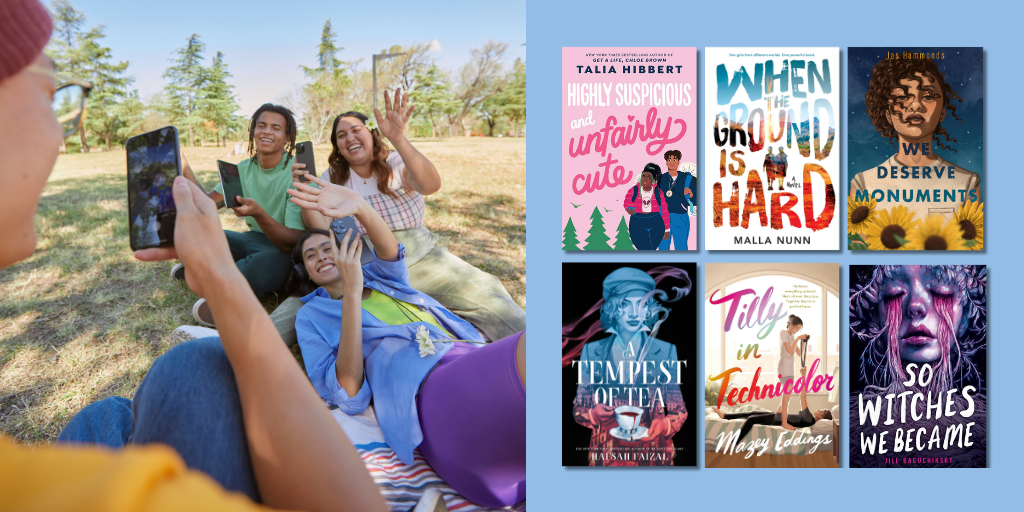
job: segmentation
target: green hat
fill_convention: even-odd
[[[605,279],[603,283],[603,299],[606,300],[612,295],[620,295],[629,291],[638,290],[642,291],[646,293],[655,289],[656,284],[653,278],[647,273],[637,269],[629,267],[624,267],[611,272]]]

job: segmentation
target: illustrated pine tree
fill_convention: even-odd
[[[579,245],[578,247],[579,242],[577,238],[576,229],[570,217],[563,231],[562,250],[580,250]]]
[[[632,244],[627,224],[623,215],[616,229],[616,237],[614,243],[614,250],[635,250],[634,244]]]
[[[591,216],[591,225],[586,240],[585,250],[612,250],[612,247],[608,245],[609,238],[605,232],[604,221],[598,207],[595,208]]]

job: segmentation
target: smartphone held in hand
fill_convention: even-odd
[[[175,127],[169,126],[129,138],[126,142],[128,203],[129,217],[130,247],[133,251],[157,247],[172,247],[175,224],[176,210],[172,190],[174,179],[181,174],[178,132]]]
[[[237,197],[245,197],[243,191],[238,166],[235,164],[227,162],[221,160],[217,160],[218,170],[222,187],[222,192],[225,206],[229,208],[235,208],[243,205],[237,201]]]
[[[296,157],[296,163],[305,164],[305,168],[303,170],[313,176],[317,176],[315,166],[315,162],[313,150],[313,146],[311,141],[305,141],[297,144],[295,148]],[[309,180],[302,176],[298,178],[302,182],[308,182]]]
[[[353,238],[359,240],[363,245],[360,260],[360,265],[368,265],[373,259],[373,255],[372,251],[362,238],[353,216],[348,216],[336,219],[331,222],[330,227],[337,238],[338,242],[339,248],[342,240],[347,232],[352,231],[350,242]]]

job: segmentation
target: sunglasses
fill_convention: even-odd
[[[64,138],[73,134],[78,130],[85,118],[86,106],[86,100],[93,86],[90,82],[76,79],[57,73],[50,69],[34,65],[30,65],[27,69],[32,72],[50,77],[59,82],[65,82],[55,92],[52,105],[56,117],[64,131]]]

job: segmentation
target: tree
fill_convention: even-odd
[[[505,107],[505,98],[501,93],[490,97],[481,102],[477,108],[477,111],[488,128],[488,135],[494,137],[494,128],[498,121],[503,115]]]
[[[627,224],[623,215],[616,229],[616,237],[614,243],[614,250],[636,250],[632,243]]]
[[[477,108],[479,104],[489,97],[502,91],[502,66],[501,62],[507,49],[507,44],[489,41],[480,48],[471,51],[471,60],[460,69],[460,85],[456,93],[456,97],[461,103],[456,112],[449,116],[450,128],[455,124],[461,125],[463,119]]]
[[[130,62],[111,63],[111,49],[101,45],[99,41],[105,37],[103,25],[91,29],[87,34],[79,34],[76,38],[76,46],[73,51],[80,75],[91,82],[93,86],[88,99],[88,114],[80,132],[83,152],[88,150],[86,139],[87,131],[94,133],[97,137],[103,139],[106,150],[110,150],[112,137],[116,138],[123,121],[117,115],[117,105],[129,95],[128,87],[134,82],[134,78],[125,74]]]
[[[609,238],[605,232],[603,218],[597,206],[591,216],[591,225],[586,240],[585,250],[610,250],[613,248],[608,245]]]
[[[196,104],[199,114],[207,123],[216,137],[218,147],[222,142],[226,143],[227,132],[235,121],[234,113],[239,109],[233,93],[233,86],[227,83],[226,79],[232,76],[228,71],[223,59],[223,53],[218,51],[213,60],[211,66],[205,69],[204,87],[198,96]]]
[[[342,66],[347,64],[337,58],[337,54],[341,49],[335,43],[336,34],[332,31],[330,18],[324,24],[317,55],[318,68],[300,66],[306,77],[312,81],[301,88],[298,100],[301,121],[312,142],[319,144],[327,141],[332,128],[330,124],[334,115],[341,112],[347,90],[351,84],[351,80]]]
[[[443,72],[436,64],[432,64],[425,72],[415,75],[416,86],[410,93],[410,98],[416,107],[414,115],[421,116],[430,122],[432,129],[432,136],[443,136],[443,132],[438,127],[440,122],[444,117],[446,113],[457,108],[458,102],[453,102],[450,93],[450,86]]]
[[[505,89],[502,93],[504,106],[503,111],[504,116],[509,119],[513,126],[513,131],[512,136],[519,137],[519,123],[526,120],[526,64],[517,58],[514,64],[512,75],[506,81]]]
[[[578,246],[579,242],[577,238],[576,229],[570,217],[563,231],[562,250],[580,250]]]
[[[105,27],[100,25],[85,32],[81,31],[87,17],[81,12],[76,10],[65,0],[57,0],[51,4],[51,14],[54,20],[55,34],[47,46],[46,53],[53,59],[58,70],[63,73],[89,81],[94,85],[88,100],[88,114],[79,132],[82,152],[88,151],[87,134],[94,133],[105,140],[106,148],[110,149],[110,138],[118,133],[120,120],[113,114],[119,101],[128,95],[128,87],[135,79],[125,74],[129,62],[112,63],[111,49],[103,46],[100,42],[105,36]]]
[[[205,45],[198,34],[192,34],[184,47],[177,49],[174,53],[178,57],[170,59],[173,65],[164,72],[163,77],[171,80],[164,89],[170,110],[167,112],[176,125],[188,126],[188,146],[194,146],[195,134],[195,126],[200,124],[205,120],[198,114],[199,107],[196,94],[204,89],[208,75],[201,63],[205,49]]]

